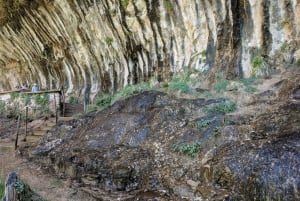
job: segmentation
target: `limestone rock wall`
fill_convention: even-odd
[[[37,81],[42,88],[52,89],[64,87],[68,93],[75,91],[79,95],[91,95],[99,93],[113,91],[129,84],[145,81],[154,75],[159,80],[168,79],[173,73],[189,67],[207,73],[208,77],[212,77],[221,72],[228,78],[249,76],[251,69],[251,60],[258,49],[267,55],[271,57],[277,54],[284,43],[296,44],[294,49],[299,49],[300,11],[300,0],[244,0],[240,1],[230,0],[221,0],[215,1],[205,0],[67,0],[5,1],[0,0],[0,75],[0,90],[9,90],[21,83],[31,84]]]

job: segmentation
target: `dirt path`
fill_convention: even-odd
[[[42,171],[40,167],[24,158],[19,155],[18,151],[15,151],[14,146],[14,142],[12,137],[8,138],[0,139],[0,179],[5,180],[7,176],[10,172],[17,172],[20,177],[25,183],[29,184],[32,189],[46,200],[49,201],[90,201],[95,200],[87,197],[83,192],[71,187],[69,181],[56,178],[53,176]],[[39,128],[41,127],[34,125],[38,128],[37,132],[44,132]],[[49,125],[49,122],[43,122],[47,125]],[[24,138],[21,134],[20,139]],[[22,144],[21,140],[18,144]],[[31,135],[27,137],[32,137]]]

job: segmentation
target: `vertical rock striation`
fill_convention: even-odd
[[[17,2],[0,0],[1,21],[0,38],[0,90],[7,90],[22,82],[29,84],[37,82],[44,88],[57,88],[64,87],[68,93],[75,91],[82,95],[87,93],[94,94],[113,91],[126,85],[145,81],[154,76],[159,80],[167,79],[174,73],[186,68],[192,68],[207,73],[209,78],[213,78],[218,73],[222,73],[231,79],[238,77],[249,76],[251,69],[251,60],[255,54],[259,50],[269,57],[275,56],[285,42],[299,44],[294,47],[299,50],[300,11],[300,2],[296,0],[283,0],[267,1],[260,0],[226,1],[194,0],[190,1],[176,0],[68,0],[18,1]]]

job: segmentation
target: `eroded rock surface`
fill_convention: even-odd
[[[299,86],[298,75],[294,73],[293,77],[275,85],[270,89],[273,93],[269,98],[268,102],[261,103],[266,97],[260,93],[254,95],[257,103],[251,111],[226,114],[219,112],[207,113],[207,108],[215,104],[229,102],[225,98],[213,99],[180,99],[162,92],[154,91],[147,91],[117,102],[108,109],[98,112],[91,113],[81,118],[67,122],[61,122],[45,136],[39,145],[31,154],[31,158],[49,170],[62,177],[71,177],[73,185],[85,189],[95,197],[105,200],[119,199],[128,200],[206,200],[298,200],[300,185],[300,143],[299,139],[300,121],[300,102],[293,98]],[[201,146],[201,150],[192,157],[174,151],[174,145],[191,144],[198,142]],[[200,126],[199,122],[210,122]],[[282,101],[278,95],[286,98]]]

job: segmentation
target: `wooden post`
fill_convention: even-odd
[[[55,110],[55,122],[57,125],[58,117],[58,112],[56,102],[56,96],[54,93],[54,102],[55,108],[54,106]]]
[[[26,141],[26,139],[28,131],[28,106],[26,106],[25,113],[25,136],[23,140],[24,141]]]
[[[17,126],[17,130],[15,144],[15,151],[17,149],[18,143],[18,136],[19,132],[20,122],[21,114],[19,114],[18,119]]]

